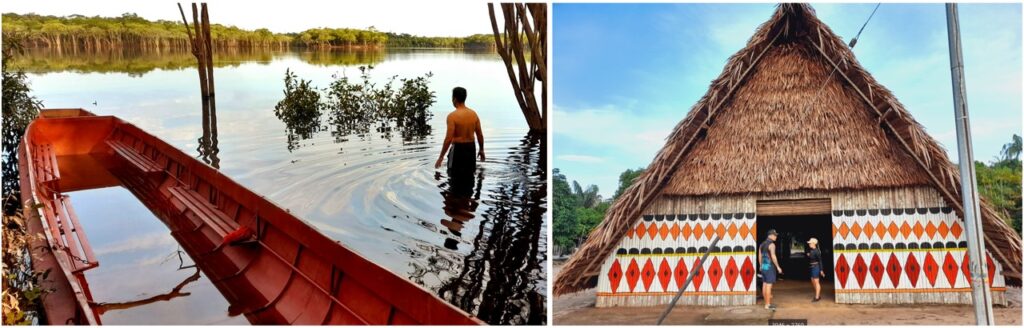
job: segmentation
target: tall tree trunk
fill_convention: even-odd
[[[505,3],[500,5],[503,16],[503,29],[499,29],[493,4],[488,3],[488,8],[496,49],[504,63],[518,103],[531,130],[542,131],[546,129],[547,107],[546,70],[547,32],[547,4],[519,4]],[[537,101],[536,88],[538,80],[541,94],[541,105]],[[523,36],[527,36],[524,43]]]

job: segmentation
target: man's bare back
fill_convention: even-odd
[[[469,143],[474,142],[476,131],[480,129],[480,122],[476,112],[467,107],[461,107],[452,112],[447,116],[448,132],[451,138],[451,142],[456,143]]]
[[[462,158],[458,163],[463,163],[464,169],[470,171],[475,170],[475,161],[474,157],[479,157],[481,161],[485,160],[484,147],[484,138],[479,118],[475,111],[465,106],[466,90],[460,87],[455,87],[453,91],[452,103],[455,109],[447,117],[446,121],[447,125],[447,129],[441,152],[435,164],[435,168],[440,168],[446,154],[448,154],[450,148],[454,143],[460,154],[457,158]],[[479,152],[474,156],[474,139],[479,143]],[[448,167],[451,171],[452,166]]]

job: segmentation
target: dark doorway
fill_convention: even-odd
[[[756,217],[758,244],[765,240],[768,230],[775,229],[779,234],[776,244],[776,256],[784,272],[780,280],[810,280],[809,264],[806,253],[809,249],[806,242],[812,237],[817,238],[822,255],[822,269],[827,276],[820,281],[824,284],[833,281],[833,252],[832,248],[833,240],[831,232],[831,215],[795,215],[783,216],[760,216]]]

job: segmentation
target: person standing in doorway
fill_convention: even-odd
[[[809,249],[808,253],[806,255],[809,261],[810,269],[810,279],[815,291],[815,297],[811,302],[818,302],[821,298],[821,291],[820,278],[824,278],[824,272],[822,271],[821,260],[821,251],[818,247],[818,240],[812,237],[807,242]]]
[[[772,302],[772,286],[777,280],[777,275],[781,275],[783,271],[779,265],[775,253],[776,248],[774,243],[778,237],[778,232],[774,229],[770,229],[767,234],[767,238],[760,244],[758,254],[758,264],[762,277],[763,284],[762,291],[765,302],[765,309],[774,311],[776,307]]]
[[[460,175],[467,174],[471,176],[476,168],[476,156],[482,161],[485,161],[484,140],[480,121],[475,111],[466,106],[467,90],[461,87],[455,87],[452,92],[452,101],[455,108],[447,117],[447,130],[443,145],[442,150],[435,164],[435,168],[440,168],[445,155],[448,154],[448,170],[450,175]],[[474,143],[474,136],[479,144],[480,149],[477,154]]]

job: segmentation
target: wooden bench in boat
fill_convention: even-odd
[[[68,196],[55,193],[50,201],[50,208],[44,209],[45,222],[58,246],[64,249],[72,266],[72,272],[79,272],[93,268],[99,265],[83,230],[72,207]]]
[[[42,144],[33,146],[34,157],[32,158],[36,168],[36,176],[40,183],[45,183],[55,182],[60,180],[60,175],[55,153],[51,144]]]
[[[165,171],[160,165],[153,160],[140,153],[134,148],[121,141],[115,140],[107,140],[106,142],[114,151],[118,155],[140,170],[145,173],[157,173]]]
[[[222,211],[218,209],[201,195],[185,186],[176,186],[168,189],[172,196],[181,202],[186,208],[182,210],[189,210],[204,223],[203,224],[209,226],[222,238],[239,229],[240,225]],[[202,225],[196,227],[197,231]]]

